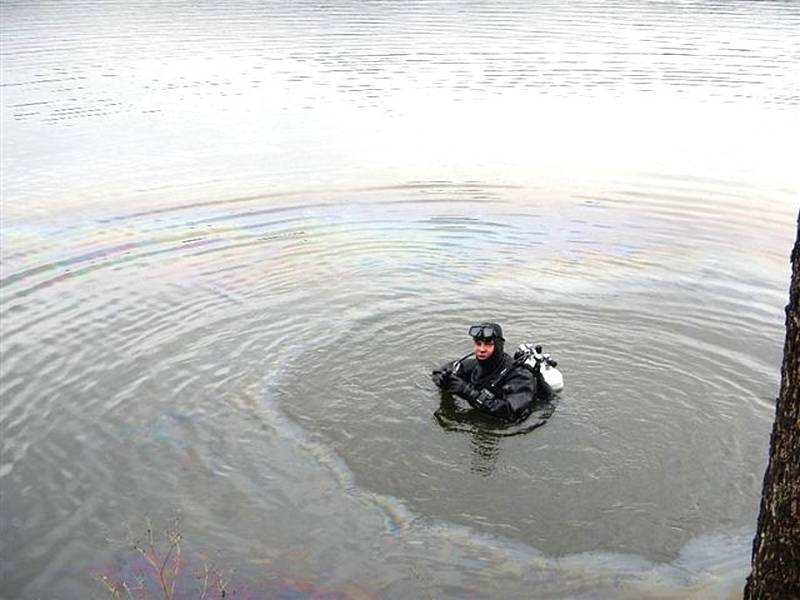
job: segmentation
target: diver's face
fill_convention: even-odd
[[[495,349],[495,345],[494,341],[478,340],[474,340],[474,352],[476,356],[479,360],[487,360],[493,353]]]

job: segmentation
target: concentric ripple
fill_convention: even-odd
[[[763,211],[760,230],[752,230],[743,211],[708,211],[712,198],[694,207],[666,184],[650,194],[610,191],[588,199],[581,194],[556,201],[530,189],[430,184],[281,198],[253,198],[67,224],[59,232],[7,231],[23,240],[3,268],[3,478],[8,511],[25,517],[8,538],[23,548],[9,572],[75,552],[73,545],[124,505],[178,504],[193,514],[207,503],[223,508],[231,492],[248,506],[270,486],[270,512],[302,506],[317,514],[326,502],[292,474],[298,451],[333,467],[331,485],[366,499],[377,513],[415,515],[468,526],[558,554],[608,550],[670,561],[691,538],[750,521],[757,492],[757,478],[779,373],[782,281],[787,276],[778,255],[791,239],[790,216],[778,205]],[[525,435],[489,435],[479,427],[443,426],[433,418],[440,400],[428,378],[431,368],[468,350],[467,325],[489,317],[504,323],[510,343],[538,342],[559,359],[568,386],[546,414],[536,415]],[[294,450],[241,453],[245,442],[256,447],[285,441],[288,421],[305,440]],[[203,481],[226,481],[226,493],[209,488],[207,501],[185,497]],[[239,530],[237,517],[222,539],[232,544]],[[681,253],[665,245],[676,228],[692,234],[673,238]],[[392,532],[404,521],[384,515]],[[30,585],[46,586],[46,571]]]

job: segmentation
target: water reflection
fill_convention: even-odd
[[[471,440],[472,452],[470,464],[470,471],[482,476],[487,477],[492,474],[497,464],[500,451],[500,438],[492,435],[488,432],[484,431],[476,431],[471,436]]]
[[[555,411],[557,399],[538,401],[529,417],[518,423],[508,423],[490,416],[470,406],[450,393],[442,391],[439,406],[434,413],[434,418],[445,431],[469,433],[472,452],[469,470],[482,476],[490,476],[496,467],[500,451],[502,438],[526,434],[546,424]]]

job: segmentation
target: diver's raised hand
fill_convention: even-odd
[[[447,390],[452,393],[464,397],[470,397],[474,395],[475,391],[473,386],[458,376],[451,375],[448,379],[445,385]]]
[[[431,376],[432,380],[437,387],[443,388],[447,388],[450,381],[453,376],[452,370],[448,368],[443,368],[445,369],[434,370]]]

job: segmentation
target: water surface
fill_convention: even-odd
[[[2,2],[2,198],[0,432],[2,598],[102,598],[95,574],[125,571],[125,529],[181,515],[187,556],[212,555],[265,597],[287,591],[287,580],[308,582],[302,593],[343,597],[724,598],[737,595],[746,577],[780,369],[790,249],[797,211],[797,36],[800,12],[791,2],[360,3]],[[540,342],[559,360],[567,384],[546,424],[523,435],[497,436],[478,426],[444,429],[434,417],[440,399],[428,377],[431,367],[469,351],[468,325],[489,318],[503,323],[510,344]]]

